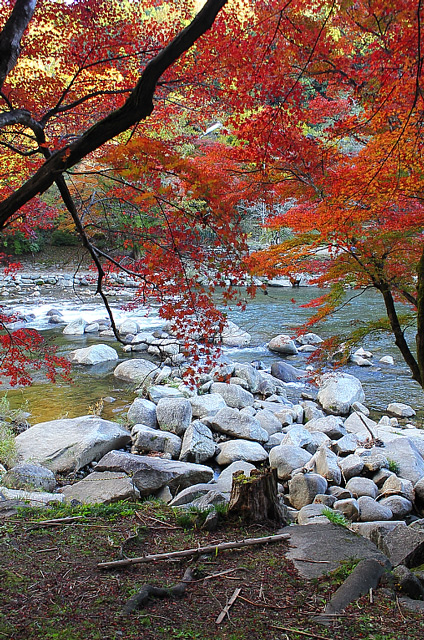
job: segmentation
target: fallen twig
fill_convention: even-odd
[[[149,585],[143,585],[138,593],[134,595],[127,601],[122,610],[122,615],[127,615],[142,607],[149,600],[153,598],[159,598],[182,597],[186,590],[187,584],[193,581],[194,575],[193,571],[189,568],[185,572],[181,582],[173,587],[162,588]]]
[[[311,563],[320,564],[330,564],[330,561],[317,560],[302,558],[291,558],[292,561],[298,561]]]
[[[223,550],[239,548],[261,544],[276,542],[288,539],[290,536],[286,533],[284,534],[279,534],[258,538],[247,539],[240,541],[227,542],[218,544],[172,552],[146,555],[146,556],[107,562],[98,563],[98,568],[103,569],[123,567],[134,564],[147,562],[191,556],[191,555],[209,553],[217,553]]]
[[[316,638],[320,640],[328,640],[328,636],[324,636],[316,634],[312,632],[307,632],[299,630],[299,629],[282,626],[272,625],[270,625],[271,628],[281,630],[306,636],[313,638]]]
[[[239,595],[241,591],[241,588],[237,588],[233,593],[229,600],[220,613],[216,620],[216,624],[220,624],[228,614],[229,610],[236,600]]]

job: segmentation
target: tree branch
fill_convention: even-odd
[[[135,87],[122,107],[112,112],[86,131],[79,139],[52,155],[35,174],[0,205],[0,229],[4,228],[8,220],[24,205],[37,195],[47,190],[59,176],[93,151],[138,122],[147,118],[153,112],[153,98],[158,80],[168,68],[174,64],[182,54],[191,48],[198,38],[210,29],[220,9],[226,4],[227,0],[208,0],[202,9],[187,27],[182,31],[148,63]]]
[[[3,86],[5,80],[8,74],[15,65],[19,57],[21,38],[31,19],[36,5],[36,0],[17,0],[9,18],[3,28],[0,34],[0,91]]]

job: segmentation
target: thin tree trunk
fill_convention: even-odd
[[[423,249],[420,260],[417,267],[417,273],[418,277],[417,286],[417,331],[416,335],[417,357],[417,361],[422,381],[424,381],[424,249]]]

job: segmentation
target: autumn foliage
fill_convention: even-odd
[[[4,70],[1,66],[0,125],[0,226],[11,228],[50,220],[47,195],[54,193],[59,211],[66,209],[99,273],[98,292],[109,269],[122,270],[140,282],[136,301],[159,300],[164,318],[176,318],[181,335],[186,335],[186,317],[195,318],[193,333],[201,334],[204,347],[225,318],[213,308],[211,293],[223,286],[228,302],[236,296],[233,284],[244,282],[246,266],[256,275],[293,275],[305,271],[315,274],[317,284],[334,287],[317,312],[320,319],[335,308],[346,287],[375,287],[384,297],[390,329],[417,382],[423,384],[424,347],[418,338],[418,356],[407,343],[396,305],[401,301],[418,313],[418,336],[424,336],[422,235],[423,223],[423,180],[422,1],[330,0],[252,0],[209,0],[199,13],[200,2],[120,2],[91,0],[27,2],[20,0],[0,6],[0,26],[8,24],[13,7],[28,11],[18,51],[4,28],[0,35],[0,52],[15,50]],[[260,201],[270,205],[285,203],[284,212],[265,221],[268,228],[290,228],[290,239],[247,257],[247,243],[240,226],[240,206]],[[213,136],[203,134],[217,120],[224,125]]]

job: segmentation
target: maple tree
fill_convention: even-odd
[[[242,282],[246,241],[240,230],[241,211],[260,201],[279,212],[265,223],[272,228],[291,228],[294,236],[251,256],[246,263],[253,273],[271,275],[313,272],[319,285],[332,285],[314,319],[322,318],[336,307],[347,285],[359,288],[373,287],[381,292],[386,306],[389,327],[417,382],[424,384],[424,300],[422,128],[422,0],[385,1],[381,0],[253,0],[209,0],[196,15],[194,2],[144,2],[18,0],[1,4],[0,13],[0,107],[1,181],[0,226],[31,231],[37,217],[49,221],[43,192],[55,185],[98,271],[98,291],[108,305],[102,286],[109,269],[121,269],[139,281],[138,301],[154,297],[162,303],[162,316],[176,318],[180,335],[190,347],[191,337],[186,333],[187,316],[194,318],[193,329],[204,341],[225,322],[210,300],[216,286]],[[397,302],[405,302],[417,316],[417,356],[407,342]],[[225,125],[216,139],[201,135],[217,119]],[[236,294],[234,288],[227,288],[228,300]]]

